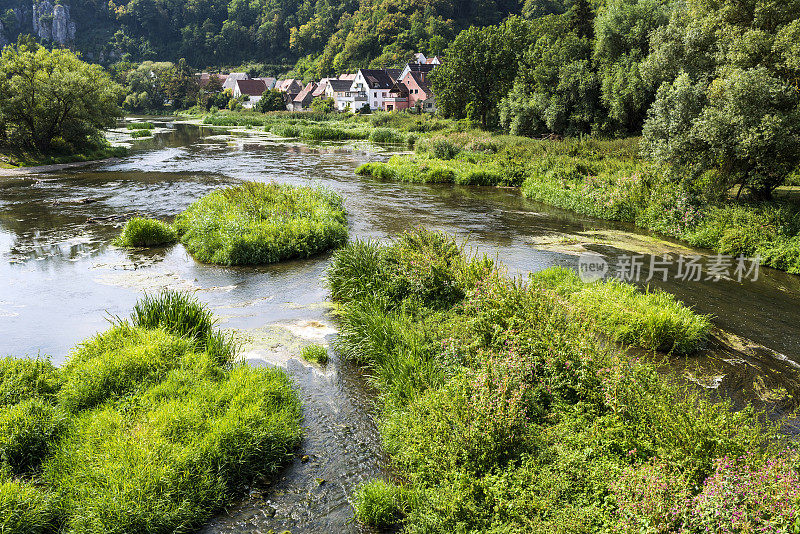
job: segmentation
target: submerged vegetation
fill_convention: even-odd
[[[228,265],[266,264],[291,259],[309,257],[342,245],[346,242],[348,233],[343,201],[339,195],[323,187],[302,187],[273,183],[246,182],[239,185],[212,192],[194,203],[176,218],[175,225],[181,240],[190,254],[201,262]]]
[[[126,222],[120,235],[114,242],[116,245],[124,247],[149,247],[165,245],[173,243],[177,240],[177,233],[170,225],[159,220],[136,217]]]
[[[287,459],[300,440],[300,402],[282,371],[248,367],[235,361],[235,346],[216,329],[211,315],[195,299],[184,294],[166,293],[140,300],[130,320],[116,320],[110,329],[77,346],[62,370],[42,360],[0,359],[0,530],[11,533],[102,532],[170,532],[190,530],[229,503],[246,486],[274,473]]]
[[[525,282],[507,278],[500,267],[486,258],[467,256],[462,247],[446,235],[415,230],[386,245],[356,241],[335,253],[327,278],[340,320],[339,353],[364,364],[381,395],[380,427],[383,440],[404,485],[401,490],[379,481],[360,489],[354,497],[358,518],[373,525],[403,517],[404,532],[600,532],[735,531],[747,521],[751,529],[778,532],[800,525],[795,506],[783,506],[797,499],[796,473],[790,466],[798,460],[794,450],[776,451],[772,426],[763,426],[750,408],[735,413],[727,403],[715,403],[623,351],[625,344],[691,350],[709,326],[706,320],[664,295],[636,295],[622,287],[598,282],[585,287],[561,270],[546,271]],[[609,345],[602,338],[616,339],[624,346]]]

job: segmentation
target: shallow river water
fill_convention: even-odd
[[[352,172],[360,163],[388,158],[386,151],[373,145],[305,144],[270,139],[263,134],[222,130],[164,122],[165,131],[152,140],[139,142],[132,155],[115,162],[57,172],[0,179],[0,355],[48,355],[60,364],[78,342],[106,328],[109,317],[126,315],[143,292],[169,288],[195,291],[220,319],[222,328],[235,329],[245,342],[245,357],[252,365],[278,365],[290,372],[304,401],[306,436],[296,461],[266,488],[255,490],[239,504],[204,527],[203,532],[359,532],[347,496],[358,483],[387,473],[372,413],[372,397],[361,371],[335,357],[323,368],[295,359],[300,347],[311,342],[331,343],[336,331],[322,278],[329,256],[256,268],[228,268],[196,264],[180,245],[148,251],[127,251],[110,246],[125,220],[135,213],[170,219],[208,191],[241,180],[325,184],[345,196],[351,238],[385,239],[417,225],[457,233],[478,251],[500,259],[514,276],[556,265],[576,267],[579,254],[590,250],[611,259],[629,253],[693,254],[698,252],[639,233],[627,226],[582,218],[522,199],[517,190],[386,183],[360,177]],[[649,282],[672,293],[702,313],[711,313],[725,343],[716,340],[704,354],[690,358],[669,360],[666,365],[711,392],[741,403],[753,401],[782,419],[791,406],[787,394],[800,394],[800,277],[763,269],[757,281],[679,282],[672,275],[669,282]]]

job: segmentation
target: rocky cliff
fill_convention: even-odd
[[[76,26],[70,17],[70,7],[59,3],[54,4],[49,0],[34,0],[32,14],[32,19],[33,33],[37,36],[40,41],[52,41],[62,46],[74,40],[76,30]]]

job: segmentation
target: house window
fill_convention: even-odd
[[[373,95],[375,97],[377,97],[377,92],[374,92]]]
[[[382,96],[385,98],[387,95],[387,93],[385,92],[383,92]]]
[[[373,107],[376,108],[378,107],[378,105],[377,101],[373,103]]]

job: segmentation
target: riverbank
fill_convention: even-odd
[[[418,183],[448,183],[473,185],[518,187],[526,198],[595,218],[632,223],[641,228],[728,256],[760,257],[762,265],[800,275],[800,209],[790,194],[771,201],[756,202],[712,195],[709,189],[713,184],[685,183],[670,175],[671,169],[657,166],[640,158],[637,138],[604,141],[593,139],[538,140],[509,136],[498,136],[474,132],[430,136],[417,142],[415,154],[394,156],[386,162],[367,163],[356,172],[378,178]]]
[[[126,147],[110,146],[86,153],[67,155],[33,155],[27,154],[19,156],[11,156],[0,153],[0,176],[12,176],[16,174],[47,172],[96,163],[111,161],[129,154]]]
[[[336,254],[327,276],[341,322],[338,349],[344,356],[364,363],[382,394],[380,428],[402,485],[375,482],[357,493],[358,516],[371,523],[400,520],[406,532],[639,532],[643,524],[659,531],[706,532],[750,526],[777,526],[775,533],[797,523],[795,510],[781,504],[796,497],[797,477],[792,467],[797,453],[779,449],[773,426],[762,424],[752,410],[733,412],[726,403],[714,404],[620,348],[603,343],[602,338],[615,338],[616,328],[579,297],[573,301],[563,279],[546,270],[525,284],[505,278],[501,267],[483,258],[465,256],[463,250],[446,236],[416,232],[383,246],[356,242]],[[625,308],[647,318],[648,306],[628,303]],[[606,293],[612,304],[619,295]],[[676,331],[688,332],[686,323]]]

